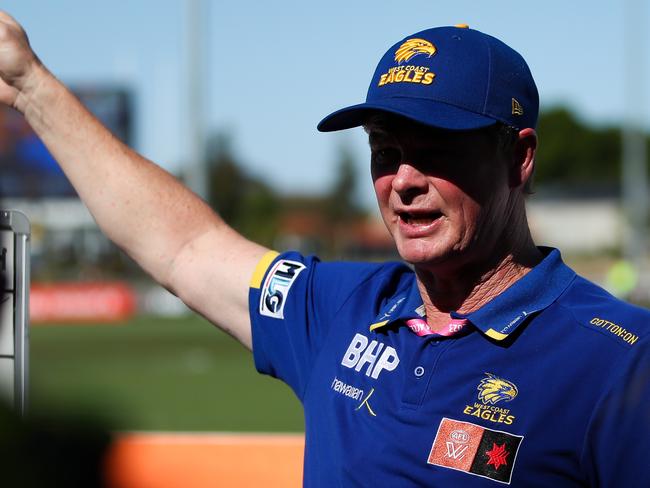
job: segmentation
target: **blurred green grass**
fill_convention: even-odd
[[[141,317],[120,325],[104,324],[42,325],[33,326],[30,331],[30,375],[29,408],[35,415],[79,417],[100,419],[112,430],[219,431],[297,432],[304,430],[301,405],[288,387],[277,380],[258,374],[255,370],[251,354],[231,338],[199,317],[176,319]]]

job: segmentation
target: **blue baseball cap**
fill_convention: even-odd
[[[370,115],[378,111],[399,115],[423,124],[449,130],[467,130],[483,128],[499,122],[519,129],[536,127],[539,107],[538,91],[529,68],[521,55],[498,39],[463,25],[451,27],[441,27],[425,30],[405,38],[390,48],[379,62],[368,90],[366,102],[341,109],[325,117],[318,125],[318,130],[324,132],[346,129],[363,125]]]

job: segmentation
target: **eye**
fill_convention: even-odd
[[[374,167],[378,168],[387,168],[395,166],[399,164],[401,157],[400,151],[395,148],[386,147],[388,148],[380,148],[372,150],[371,162]]]

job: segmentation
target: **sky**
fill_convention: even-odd
[[[322,117],[339,108],[363,101],[375,66],[386,49],[403,37],[429,27],[462,23],[495,36],[519,51],[527,60],[539,88],[542,109],[565,103],[587,122],[599,125],[621,122],[630,112],[647,127],[650,114],[649,73],[650,43],[650,8],[645,0],[586,0],[531,2],[507,0],[413,0],[409,2],[385,2],[362,0],[331,0],[324,2],[278,0],[267,2],[202,0],[202,28],[207,32],[202,54],[203,108],[206,134],[224,131],[232,137],[235,151],[248,170],[284,192],[323,192],[336,178],[337,153],[345,145],[356,157],[360,180],[359,199],[370,208],[373,200],[369,174],[367,143],[362,129],[326,134],[317,133],[315,126]],[[189,118],[188,2],[183,0],[138,0],[111,2],[80,0],[3,0],[1,7],[23,24],[35,51],[52,72],[67,85],[116,83],[131,89],[135,97],[135,148],[170,171],[178,173],[191,158]],[[639,87],[633,96],[627,95],[626,72],[629,57],[635,70],[632,80]]]

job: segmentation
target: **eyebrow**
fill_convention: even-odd
[[[375,145],[386,141],[387,140],[392,139],[388,132],[384,131],[380,129],[373,128],[368,131],[369,145]]]

